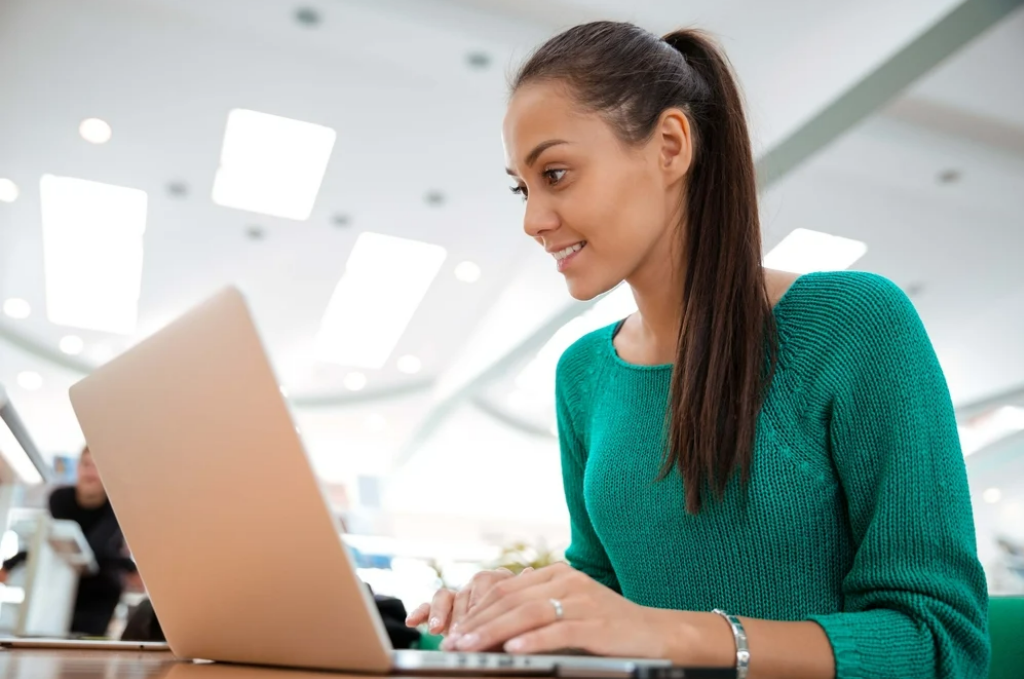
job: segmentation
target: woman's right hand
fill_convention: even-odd
[[[515,576],[509,569],[499,568],[494,570],[482,571],[474,575],[466,586],[456,593],[446,588],[439,589],[430,603],[424,603],[413,611],[406,619],[406,624],[412,628],[427,623],[429,633],[434,634],[446,635],[454,631],[458,624],[490,590],[497,583]],[[530,572],[533,568],[527,568],[522,572]]]

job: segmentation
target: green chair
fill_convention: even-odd
[[[992,651],[990,671],[987,679],[1024,679],[1024,597],[991,597],[989,605],[989,625]]]

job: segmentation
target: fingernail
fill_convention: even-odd
[[[451,635],[444,639],[441,645],[442,650],[449,651],[455,650],[456,645],[460,638],[460,635]]]
[[[440,618],[435,617],[430,620],[429,625],[429,630],[433,631],[437,630],[441,625]]]
[[[455,621],[451,627],[451,633],[455,635],[458,631],[459,627],[459,623]]]
[[[505,644],[505,650],[508,652],[513,653],[522,651],[524,647],[524,643],[521,639],[517,638],[511,640]]]
[[[467,650],[476,646],[479,641],[479,635],[472,633],[464,636],[460,637],[456,643],[456,647],[460,650]]]

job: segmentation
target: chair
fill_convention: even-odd
[[[1024,597],[1003,596],[990,598],[989,611],[989,624],[992,653],[988,679],[1024,679]]]

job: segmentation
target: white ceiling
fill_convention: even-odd
[[[0,6],[0,161],[0,175],[17,181],[23,195],[14,204],[0,204],[0,299],[23,296],[35,309],[28,320],[0,323],[41,345],[53,348],[68,331],[45,319],[37,181],[43,173],[63,174],[144,189],[150,200],[138,335],[130,339],[74,330],[88,342],[84,361],[98,363],[104,346],[121,350],[224,284],[237,283],[248,296],[283,383],[295,399],[336,401],[335,407],[298,408],[297,418],[320,470],[333,479],[383,473],[439,397],[437,392],[374,400],[366,398],[436,378],[449,392],[466,383],[570,301],[552,265],[521,232],[521,203],[507,194],[499,136],[508,70],[532,47],[563,25],[600,17],[633,19],[658,32],[696,23],[720,35],[745,86],[757,148],[770,148],[958,3],[954,1],[754,2],[749,0],[627,3],[608,0],[338,0],[307,3],[321,12],[321,24],[309,28],[294,21],[295,3],[278,0],[8,0]],[[870,252],[857,266],[883,273],[910,289],[940,353],[957,403],[966,403],[1024,385],[1024,266],[1024,156],[911,122],[890,111],[868,120],[771,188],[763,205],[766,246],[800,226],[865,240]],[[312,339],[355,237],[364,229],[419,239],[446,246],[449,259],[393,356],[411,353],[423,358],[424,373],[409,378],[390,365],[371,374],[358,406],[343,403],[345,368],[313,361]],[[315,210],[306,222],[270,218],[212,205],[209,197],[228,110],[239,106],[332,126],[339,136]],[[907,100],[988,120],[1024,136],[1024,92],[1013,80],[1024,63],[1024,14],[1020,11],[910,89]],[[81,442],[65,390],[79,375],[0,342],[0,377],[45,453],[68,451]],[[89,145],[77,136],[78,121],[93,115],[111,122],[115,136],[104,146]],[[483,429],[476,411],[469,406],[437,435],[440,442]],[[466,258],[480,264],[484,277],[471,286],[455,280],[451,269]],[[45,387],[31,393],[16,387],[16,375],[24,369],[42,373]],[[421,451],[441,469],[457,464],[440,453],[436,441]],[[492,59],[489,69],[470,69],[465,57],[480,50]],[[551,458],[551,442],[537,438],[535,461]],[[166,189],[172,181],[188,185],[188,196],[174,198]],[[953,168],[961,174],[958,183],[940,184],[938,174]],[[430,190],[444,193],[444,205],[431,206],[423,199]],[[266,229],[261,242],[244,237],[250,224]],[[485,436],[513,436],[495,420]],[[512,371],[489,390],[511,390]],[[346,228],[331,223],[335,213],[351,218]],[[386,432],[366,424],[386,417]]]

